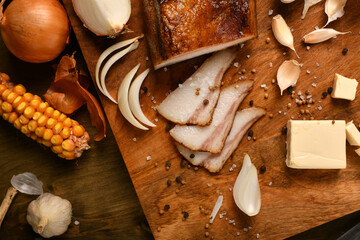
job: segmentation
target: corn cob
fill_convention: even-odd
[[[11,83],[8,75],[0,72],[0,116],[22,132],[22,133],[41,144],[51,148],[52,151],[60,157],[68,160],[72,160],[81,156],[83,151],[89,149],[88,141],[90,140],[89,135],[81,125],[76,121],[69,118],[64,114],[59,111],[52,108],[47,102],[43,102],[39,96],[27,92],[24,86],[20,84],[15,86]]]

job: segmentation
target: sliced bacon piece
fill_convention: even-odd
[[[202,165],[211,172],[219,172],[227,160],[235,150],[243,137],[253,124],[265,114],[265,110],[260,108],[253,107],[239,111],[236,113],[232,128],[226,140],[223,148],[221,152],[217,154],[213,154],[209,152],[202,152],[192,151],[188,149],[180,144],[176,143],[176,146],[182,156],[183,156],[194,165]]]
[[[253,82],[249,80],[241,81],[225,88],[221,90],[218,102],[213,114],[213,118],[211,124],[205,127],[199,126],[185,126],[177,125],[172,129],[170,130],[170,134],[177,142],[194,151],[207,151],[213,153],[220,153],[231,128],[236,111],[242,101],[247,95],[252,88]]]
[[[175,90],[168,95],[165,99],[157,108],[158,112],[167,119],[175,123],[183,125],[185,124],[208,125],[211,121],[212,115],[220,93],[219,87],[224,74],[227,69],[236,56],[236,53],[234,49],[229,49],[216,53],[205,61],[199,69],[189,78]]]

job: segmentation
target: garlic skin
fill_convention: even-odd
[[[304,8],[303,10],[301,19],[305,19],[307,13],[310,7],[322,1],[323,0],[305,0],[304,3]]]
[[[284,46],[288,47],[289,48],[294,51],[298,58],[299,58],[296,51],[294,47],[293,36],[290,29],[283,18],[279,13],[278,15],[274,16],[272,20],[272,27],[273,33],[278,42]]]
[[[281,0],[282,3],[291,3],[295,1],[296,0]]]
[[[304,36],[303,39],[304,43],[314,44],[323,42],[328,40],[338,35],[342,35],[350,33],[351,32],[340,32],[330,28],[321,28],[323,29],[318,29]]]
[[[299,63],[295,60],[287,60],[289,61],[284,61],[280,66],[277,73],[277,81],[282,95],[284,90],[291,86],[294,86],[297,82],[299,78],[301,72],[301,68]]]
[[[76,13],[81,20],[85,24],[83,25],[98,36],[108,36],[113,38],[115,37],[124,30],[125,26],[129,19],[131,14],[131,4],[130,0],[72,0],[73,6]]]
[[[337,19],[342,17],[345,13],[344,8],[346,4],[347,0],[327,0],[325,4],[325,13],[327,14],[328,18],[328,20],[324,27],[324,28],[331,22],[336,20]]]
[[[45,238],[49,238],[53,236],[57,236],[62,234],[68,229],[68,225],[71,223],[72,211],[72,207],[71,203],[67,200],[54,195],[50,193],[44,193],[30,203],[27,210],[27,219],[28,223],[32,226],[34,231],[40,235]]]

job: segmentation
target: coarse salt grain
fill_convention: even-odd
[[[308,52],[310,50],[310,46],[308,46],[306,48]]]
[[[240,48],[243,48],[245,45],[243,42],[240,46]]]
[[[310,70],[307,70],[306,73],[309,74],[310,74]]]
[[[263,84],[259,87],[264,88],[268,85],[264,84]]]
[[[146,61],[150,60],[149,59],[148,55],[146,58]]]
[[[239,232],[236,233],[238,237],[240,234],[240,232]]]
[[[303,63],[300,63],[300,67],[302,68],[303,67]]]
[[[317,86],[316,83],[312,83],[312,87],[316,88],[315,87]]]
[[[81,223],[79,221],[75,220],[74,223],[75,225],[79,225]]]
[[[279,114],[283,113],[281,112],[283,111],[278,111]]]
[[[260,234],[258,232],[256,235],[257,240],[258,239],[260,238]]]
[[[238,166],[236,164],[232,164],[232,168],[236,168]]]
[[[230,193],[233,189],[232,187],[229,187],[229,188]]]
[[[316,66],[319,67],[320,67],[320,65],[317,61]]]
[[[270,16],[273,14],[273,10],[271,8],[268,13],[269,17]]]
[[[251,139],[251,136],[248,136],[248,141],[252,140]]]
[[[283,52],[284,57],[287,53],[285,52]]]
[[[225,220],[228,221],[228,218],[226,216]]]
[[[322,110],[322,106],[318,106],[318,110],[321,111]]]
[[[250,55],[247,55],[248,60],[250,57]]]
[[[147,162],[148,161],[151,160],[151,156],[150,155],[146,157]]]
[[[299,96],[303,93],[302,92],[300,89],[299,92],[297,93]]]
[[[273,67],[273,63],[271,61],[269,64],[269,67]]]
[[[248,231],[248,228],[245,228],[243,229],[245,233],[246,232]]]
[[[154,121],[157,122],[158,122],[158,118],[155,118]]]
[[[239,64],[238,62],[235,62],[234,65],[236,68],[240,65]]]
[[[282,113],[285,115],[287,115],[287,112]]]
[[[270,183],[267,185],[271,186],[272,184],[272,182],[268,182]]]
[[[137,139],[135,138],[132,139],[135,143]]]
[[[229,220],[228,222],[231,224],[235,223],[235,220]]]
[[[177,85],[180,87],[178,88],[182,88],[183,85],[181,84]]]
[[[290,32],[294,32],[294,29],[293,28],[289,29],[292,31]]]
[[[231,168],[230,166],[229,172],[232,172],[233,170],[232,166]]]

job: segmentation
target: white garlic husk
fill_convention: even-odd
[[[67,200],[54,195],[50,193],[44,193],[30,203],[27,210],[27,221],[32,227],[34,231],[42,236],[42,237],[47,238],[60,235],[67,231],[68,226],[71,222],[72,212],[72,207],[71,203]]]
[[[76,13],[83,23],[85,27],[94,33],[99,36],[104,36],[115,37],[124,30],[129,19],[131,14],[131,4],[130,0],[72,0],[73,6]]]

